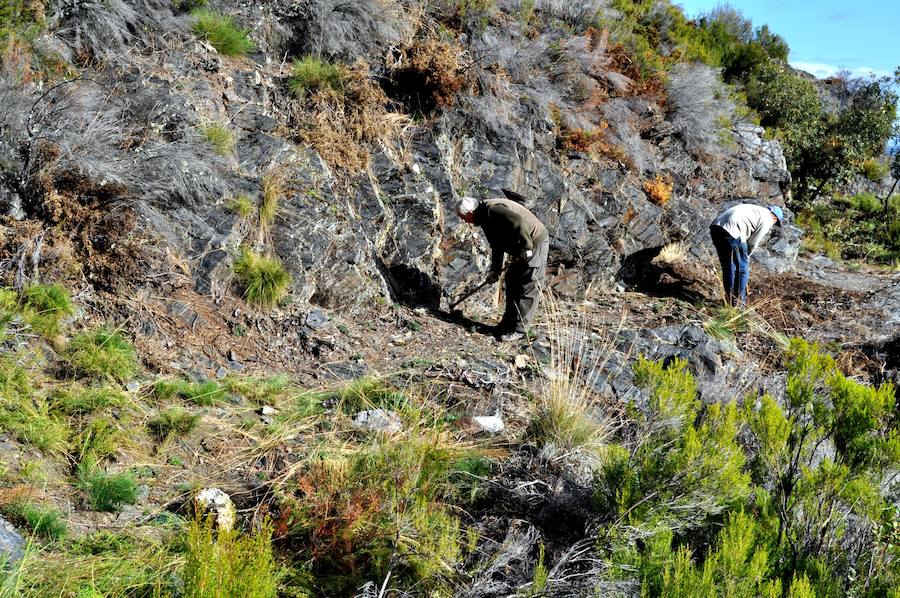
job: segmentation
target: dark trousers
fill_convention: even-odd
[[[739,239],[732,238],[723,228],[713,224],[710,228],[710,233],[721,264],[724,288],[726,299],[729,304],[742,306],[746,304],[747,292],[747,285],[749,278],[750,268],[747,244]]]
[[[505,287],[506,303],[503,317],[498,327],[501,332],[513,331],[525,333],[535,314],[539,302],[540,288],[546,273],[546,266],[549,250],[549,240],[545,240],[534,247],[531,259],[516,258],[508,265],[505,280]]]

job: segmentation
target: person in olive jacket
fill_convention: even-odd
[[[491,266],[488,283],[496,283],[499,279],[503,268],[504,256],[509,254],[510,260],[506,270],[506,301],[505,312],[497,329],[503,342],[515,341],[523,337],[535,314],[539,299],[540,286],[544,279],[549,248],[549,236],[545,227],[535,215],[522,205],[509,199],[501,198],[480,200],[464,196],[457,206],[457,213],[464,222],[481,227],[491,247],[492,253]]]

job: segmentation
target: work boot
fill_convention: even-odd
[[[521,339],[524,337],[524,333],[515,331],[501,335],[500,340],[502,342],[513,342]]]

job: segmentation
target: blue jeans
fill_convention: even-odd
[[[732,237],[721,227],[712,224],[709,230],[722,267],[723,283],[727,302],[731,305],[737,305],[742,306],[746,304],[747,286],[750,270],[748,250],[746,243]]]

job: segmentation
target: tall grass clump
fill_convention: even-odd
[[[106,328],[102,328],[95,330],[87,330],[79,333],[72,339],[64,353],[66,359],[75,372],[84,376],[100,379],[111,379],[123,382],[131,378],[137,372],[137,360],[133,346],[120,335],[119,331]]]
[[[16,500],[2,507],[3,515],[12,521],[25,526],[38,536],[50,541],[59,540],[65,537],[68,531],[62,513],[53,508],[22,500]]]
[[[201,137],[211,145],[216,153],[221,156],[227,156],[231,154],[235,146],[235,137],[234,133],[221,123],[213,122],[200,126]]]
[[[252,534],[241,534],[232,530],[214,531],[211,517],[203,521],[192,521],[187,534],[187,559],[183,572],[185,598],[237,597],[246,598],[274,598],[277,594],[279,574],[279,569],[273,557],[271,540],[272,530],[267,526]]]
[[[281,199],[285,196],[289,179],[289,171],[287,166],[282,165],[280,166],[274,166],[266,171],[262,177],[260,183],[262,199],[259,206],[258,214],[261,227],[264,229],[273,223],[278,212]]]
[[[273,307],[286,297],[292,283],[292,277],[277,258],[263,256],[243,247],[234,263],[234,271],[245,300],[252,304],[267,308]]]
[[[204,8],[198,8],[191,13],[195,20],[193,29],[195,34],[205,39],[221,54],[228,56],[242,56],[255,49],[255,45],[248,35],[248,31],[237,27],[232,17]]]
[[[74,314],[74,306],[71,300],[71,296],[66,288],[57,284],[50,285],[30,285],[24,288],[21,293],[21,302],[26,311],[28,321],[34,330],[44,336],[51,337],[60,333],[62,320]]]
[[[246,194],[241,194],[227,202],[226,206],[229,211],[243,218],[249,217],[253,212],[255,208],[255,205],[252,199]]]
[[[155,417],[148,421],[148,427],[157,439],[161,441],[165,441],[175,435],[183,436],[188,434],[196,427],[201,417],[191,413],[180,407],[172,407],[161,412]]]
[[[344,68],[340,65],[331,63],[313,56],[306,56],[299,59],[295,59],[292,65],[292,72],[289,83],[290,89],[294,95],[301,98],[318,90],[328,89],[337,94],[343,94],[345,73]]]
[[[38,396],[17,399],[4,397],[0,404],[0,428],[14,435],[19,440],[27,443],[42,451],[49,453],[65,453],[69,448],[69,439],[71,435],[71,431],[65,419],[52,412],[44,399]]]
[[[615,429],[612,420],[604,414],[596,400],[594,388],[602,379],[604,366],[611,349],[610,341],[614,334],[593,344],[589,328],[583,318],[565,312],[562,305],[550,295],[545,295],[543,303],[545,307],[547,332],[550,345],[550,368],[541,385],[539,402],[526,433],[528,438],[542,448],[551,449],[562,457],[579,454],[594,462],[603,455],[607,439]]]
[[[154,392],[158,398],[163,399],[181,398],[201,406],[211,406],[222,401],[226,398],[226,390],[217,382],[210,380],[199,382],[192,382],[181,380],[160,380],[154,384]]]
[[[91,508],[96,511],[107,512],[118,512],[123,504],[135,504],[137,498],[137,483],[129,473],[113,474],[107,474],[98,468],[96,461],[93,457],[87,457],[79,466],[77,472],[79,486],[86,491]]]

